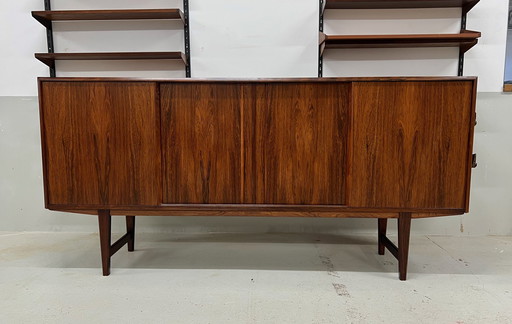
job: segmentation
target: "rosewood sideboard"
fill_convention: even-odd
[[[39,91],[45,198],[46,209],[98,215],[103,274],[110,274],[110,257],[126,244],[134,251],[135,215],[349,217],[378,218],[378,253],[383,254],[386,247],[399,261],[399,278],[406,280],[411,218],[461,215],[468,211],[472,162],[472,147],[475,119],[476,77],[416,77],[412,78],[331,78],[297,79],[219,80],[182,79],[162,80],[93,78],[39,78]],[[115,243],[111,243],[111,215],[126,215],[127,233]],[[388,218],[398,218],[398,245],[385,236]]]

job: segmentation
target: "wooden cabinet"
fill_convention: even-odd
[[[166,210],[174,206],[185,210],[189,205],[204,210],[241,211],[259,206],[270,215],[287,215],[290,206],[309,215],[314,206],[320,216],[324,211],[330,216],[341,217],[359,212],[397,212],[462,214],[467,210],[471,163],[475,92],[475,78],[347,79],[325,79],[241,81],[138,81],[70,79],[52,79],[40,80],[41,114],[45,168],[46,200],[49,208],[58,210],[131,209],[134,213],[155,212],[179,214],[179,210]]]
[[[164,80],[78,79],[40,78],[40,103],[46,204],[48,209],[99,214],[102,233],[109,233],[110,215],[130,215],[128,235],[112,246],[102,242],[104,255],[110,256],[125,242],[133,244],[134,215],[226,215],[251,216],[379,217],[379,251],[386,246],[406,263],[410,218],[462,214],[468,209],[475,107],[476,78],[464,77],[439,78],[352,78],[245,80]],[[394,248],[384,235],[386,218],[399,218],[402,248]],[[108,262],[104,259],[104,273],[108,275]],[[400,276],[405,279],[405,270],[401,265]]]

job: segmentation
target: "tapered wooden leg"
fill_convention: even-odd
[[[129,238],[127,246],[128,246],[128,251],[130,251],[130,252],[134,251],[135,233],[135,216],[126,216],[126,225],[127,231]]]
[[[110,273],[110,268],[111,246],[111,217],[110,210],[98,210],[99,230],[100,241],[101,253],[103,276],[108,276]]]
[[[399,276],[400,280],[406,280],[407,274],[407,269],[409,246],[410,237],[411,219],[411,213],[400,213],[398,220],[398,250],[399,272]]]
[[[386,218],[379,218],[378,221],[378,254],[380,255],[384,255],[385,253],[385,249],[384,240],[386,236],[387,227],[387,223],[388,219]]]

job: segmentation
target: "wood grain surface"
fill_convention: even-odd
[[[387,78],[268,80],[186,80],[170,81],[126,80],[40,79],[41,107],[46,200],[47,207],[56,210],[105,209],[190,215],[241,215],[346,217],[357,214],[412,212],[414,217],[459,214],[468,209],[470,169],[476,78],[461,78]]]
[[[312,205],[316,204],[341,205],[345,203],[345,166],[348,124],[348,112],[350,100],[350,83],[308,84],[259,84],[245,87],[243,95],[244,118],[245,180],[244,202],[260,204],[293,204]]]
[[[470,141],[473,89],[473,82],[440,82],[436,83],[416,82],[390,83],[383,82],[375,83],[354,83],[353,88],[352,142],[351,149],[352,154],[348,190],[350,195],[349,205],[354,207],[447,208],[465,208],[467,184],[468,153]]]
[[[156,84],[150,83],[80,82],[76,83],[58,82],[42,82],[40,89],[41,113],[45,166],[46,198],[48,204],[89,205],[103,206],[108,205],[156,205],[161,203],[160,143],[159,112],[157,105]]]
[[[164,170],[164,203],[241,203],[242,170],[241,151],[241,120],[240,89],[239,85],[207,83],[195,84],[184,84],[164,83],[160,89],[161,97]]]

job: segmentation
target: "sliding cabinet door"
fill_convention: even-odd
[[[218,204],[241,203],[241,198],[243,173],[242,168],[240,87],[238,84],[220,83],[163,83],[160,87],[161,99],[163,155],[164,203],[175,204]]]
[[[350,83],[278,83],[246,85],[243,95],[243,105],[246,110],[244,114],[244,154],[246,175],[244,197],[245,203],[269,204],[312,205],[316,204],[341,205],[345,204],[346,156],[348,125],[348,116],[350,100]]]
[[[350,163],[349,198],[349,206],[354,207],[427,208],[443,208],[462,209],[466,208],[469,183],[472,131],[473,133],[474,95],[475,82],[471,80],[461,81],[400,82],[356,82],[353,86],[352,158]]]
[[[88,206],[95,208],[106,208],[111,206],[158,205],[161,201],[160,140],[159,113],[156,94],[156,84],[149,82],[69,82],[43,81],[40,85],[40,101],[46,199],[47,205],[69,205],[73,207]]]

